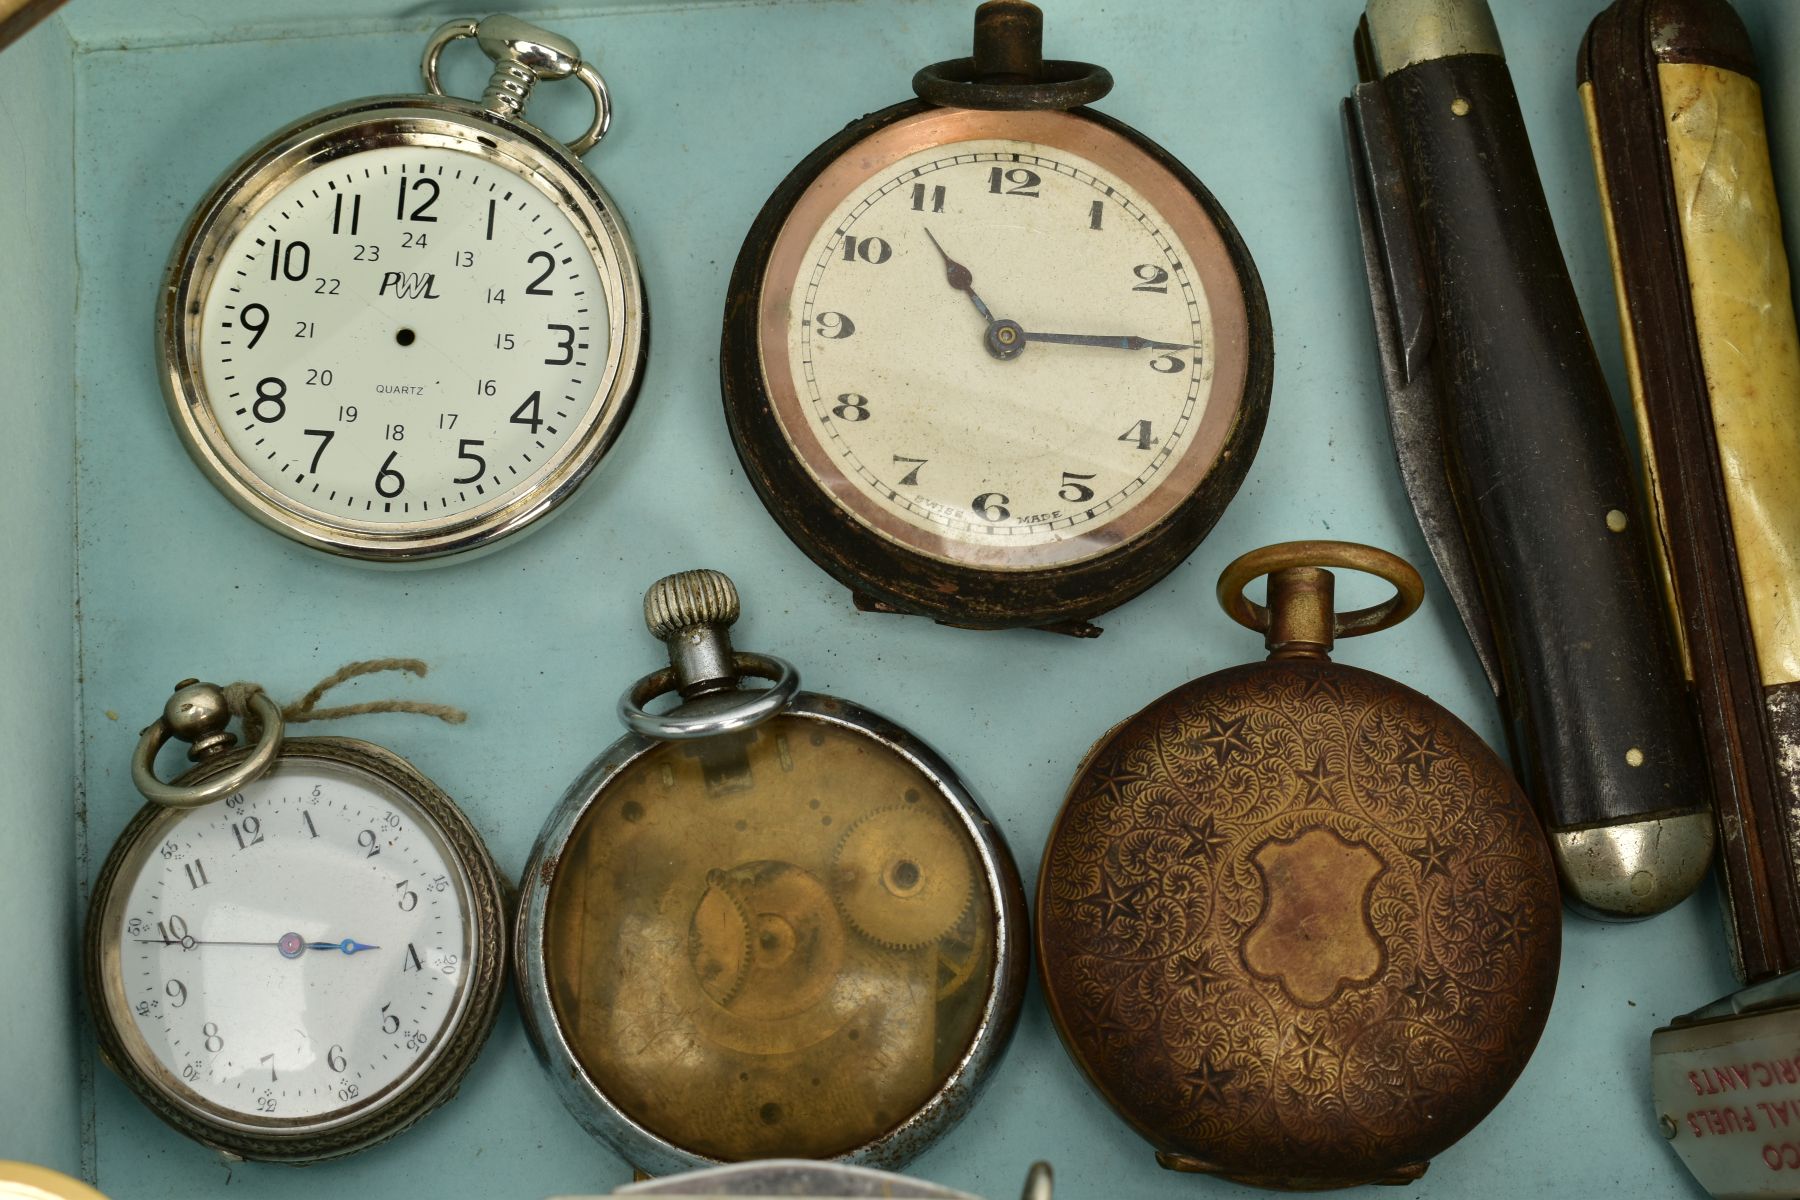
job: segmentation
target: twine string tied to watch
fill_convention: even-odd
[[[405,712],[434,717],[449,724],[463,724],[467,719],[467,712],[453,706],[425,701],[394,698],[322,707],[318,703],[328,692],[344,683],[362,676],[391,671],[400,671],[420,677],[428,675],[429,665],[421,659],[392,657],[349,662],[321,680],[298,699],[280,707],[283,718],[290,724],[339,719],[365,714]],[[261,736],[261,722],[251,705],[252,697],[265,691],[258,682],[240,681],[224,686],[224,691],[230,712],[242,721],[246,740],[254,744]]]

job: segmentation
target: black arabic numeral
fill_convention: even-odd
[[[286,413],[285,401],[286,383],[278,377],[265,377],[256,384],[257,397],[252,406],[252,414],[258,422],[272,423],[281,419]]]
[[[856,327],[853,321],[845,314],[837,312],[822,312],[814,319],[821,337],[834,340],[849,338],[855,331]]]
[[[203,1025],[202,1032],[204,1036],[204,1045],[206,1050],[211,1053],[217,1053],[222,1050],[224,1042],[216,1023],[208,1022]]]
[[[405,489],[405,479],[392,465],[397,457],[398,450],[390,453],[375,477],[375,488],[380,495],[388,499],[397,498]]]
[[[414,944],[408,943],[405,955],[403,955],[402,974],[411,971],[423,971],[423,962]]]
[[[309,833],[309,839],[315,839],[319,836],[315,826],[310,812],[302,812],[303,821]]]
[[[989,172],[990,193],[1034,197],[1038,197],[1041,178],[1036,172],[1020,167],[1006,169],[996,166]]]
[[[344,192],[335,195],[331,232],[335,235],[340,233],[344,206]],[[359,230],[361,198],[359,194],[353,194],[351,204],[349,234],[354,237]]]
[[[303,429],[303,435],[321,438],[308,469],[308,473],[317,473],[322,456],[335,434],[333,430]]]
[[[333,1044],[328,1050],[326,1058],[328,1069],[334,1073],[343,1073],[347,1067],[347,1059],[344,1053],[344,1047],[340,1044]]]
[[[930,211],[934,213],[943,213],[947,189],[943,185],[932,186],[930,193],[931,206]],[[925,211],[927,194],[926,185],[922,183],[915,183],[912,192],[912,210],[917,211]]]
[[[357,840],[359,845],[367,851],[364,858],[372,858],[380,853],[379,838],[373,829],[365,829],[359,833]]]
[[[232,824],[231,828],[240,850],[262,842],[264,838],[260,831],[260,821],[255,815],[244,816],[241,822]]]
[[[170,1007],[178,1008],[184,1006],[187,1000],[188,993],[184,983],[179,980],[170,979],[165,987],[165,993],[171,1000]]]
[[[253,335],[245,349],[254,349],[268,327],[269,317],[268,309],[260,303],[251,303],[244,306],[239,312],[238,323],[242,328],[251,331]],[[255,323],[251,320],[255,313]]]
[[[535,390],[512,414],[510,420],[513,423],[528,425],[531,433],[535,435],[545,422],[540,416],[541,393]]]
[[[1133,268],[1133,274],[1140,282],[1133,286],[1132,291],[1166,294],[1168,290],[1169,273],[1165,268],[1152,264],[1142,264]]]
[[[1146,419],[1137,422],[1116,440],[1135,444],[1136,448],[1143,450],[1149,450],[1156,442],[1153,436],[1151,421]]]
[[[1071,503],[1084,503],[1093,499],[1096,493],[1081,481],[1095,479],[1095,474],[1081,474],[1065,471],[1062,475],[1062,484],[1058,492],[1062,499]]]
[[[418,902],[417,892],[407,889],[408,880],[403,880],[394,886],[401,894],[398,899],[398,906],[401,912],[410,912],[417,908]]]
[[[265,1064],[269,1065],[271,1076],[271,1082],[278,1082],[277,1075],[273,1060],[275,1055],[271,1054],[259,1057],[259,1064]],[[268,1111],[273,1111],[273,1103],[271,1099]]]
[[[986,493],[975,497],[970,506],[976,514],[989,523],[998,523],[1010,517],[1010,510],[1004,506],[1010,502],[1008,497],[999,493]]]
[[[206,885],[210,882],[207,877],[201,860],[196,859],[191,862],[184,864],[184,870],[189,881],[191,889],[197,889]]]
[[[310,248],[305,241],[293,241],[284,247],[280,238],[273,242],[270,258],[270,280],[277,280],[284,277],[290,281],[302,281],[308,273],[310,265]]]
[[[545,365],[559,366],[568,365],[573,361],[575,332],[574,328],[567,325],[548,323],[545,328],[549,331],[562,331],[562,340],[557,343],[556,349],[562,352],[562,357],[558,359],[545,358]]]
[[[414,176],[410,180],[411,187],[415,194],[422,188],[429,189],[429,195],[419,202],[415,204],[410,214],[406,212],[407,195],[409,182],[408,178],[403,177],[399,180],[396,219],[418,222],[437,222],[437,216],[426,215],[427,211],[438,198],[440,188],[434,179]]]
[[[847,262],[854,262],[860,260],[871,265],[880,265],[888,261],[892,256],[892,247],[885,239],[874,237],[859,239],[853,236],[846,235],[843,244],[844,248],[843,259]]]
[[[1164,374],[1174,374],[1184,371],[1187,366],[1186,360],[1173,354],[1164,354],[1149,361],[1150,368]]]
[[[899,481],[900,486],[917,486],[919,482],[918,477],[920,469],[930,460],[912,458],[895,454],[893,458],[894,464],[905,463],[916,464]]]
[[[838,402],[832,410],[833,415],[840,419],[852,422],[860,422],[868,419],[870,415],[867,397],[857,393],[845,393],[838,396]]]
[[[544,260],[544,267],[542,272],[525,289],[527,295],[553,295],[553,289],[538,286],[549,280],[555,266],[555,260],[553,255],[545,251],[535,251],[528,258],[528,264],[537,262],[540,258]]]
[[[397,1015],[390,1012],[391,1003],[385,1004],[380,1008],[383,1015],[381,1023],[381,1028],[384,1033],[391,1035],[397,1033],[400,1027],[400,1020]]]
[[[1090,206],[1089,225],[1091,230],[1101,230],[1103,226],[1103,221],[1105,209],[1105,203],[1101,200],[1094,200]]]
[[[457,477],[452,481],[459,484],[467,484],[477,482],[486,472],[486,463],[484,458],[476,453],[471,453],[470,448],[484,445],[484,441],[477,439],[460,439],[458,456],[459,460],[471,461],[474,465],[469,475],[465,477]]]

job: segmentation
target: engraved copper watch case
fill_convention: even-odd
[[[723,574],[693,570],[657,583],[645,601],[651,629],[670,645],[672,667],[646,677],[620,703],[631,733],[609,748],[570,789],[539,839],[522,886],[517,976],[529,1027],[575,1117],[638,1168],[655,1174],[760,1158],[833,1158],[893,1168],[923,1149],[965,1111],[1015,1026],[1026,975],[1024,898],[1006,846],[949,766],[907,732],[853,704],[800,691],[793,667],[772,657],[732,651],[724,629],[737,617],[737,594]],[[645,706],[669,690],[683,701],[658,714]],[[741,688],[744,675],[772,678],[769,689]]]
[[[1299,1190],[1409,1180],[1486,1115],[1524,1068],[1549,1012],[1561,946],[1556,874],[1529,803],[1501,761],[1470,729],[1433,701],[1381,675],[1328,661],[1332,638],[1387,628],[1417,607],[1423,586],[1407,563],[1375,549],[1338,543],[1291,543],[1244,556],[1221,576],[1219,598],[1233,618],[1266,634],[1271,660],[1226,669],[1179,687],[1106,734],[1080,769],[1050,837],[1039,881],[1036,932],[1047,1001],[1065,1047],[1097,1090],[1157,1151],[1162,1166]],[[1396,583],[1393,600],[1355,613],[1333,614],[1333,576],[1320,564],[1368,570]],[[1244,584],[1270,573],[1268,609],[1244,599]]]
[[[990,0],[977,11],[974,56],[921,69],[913,83],[919,97],[858,119],[808,155],[776,189],[750,229],[731,278],[721,344],[721,380],[727,419],[747,476],[783,531],[866,610],[915,614],[965,628],[1044,627],[1085,637],[1099,632],[1090,619],[1132,598],[1175,568],[1208,533],[1243,481],[1265,425],[1272,377],[1272,331],[1257,269],[1223,207],[1181,162],[1133,128],[1084,106],[1108,92],[1112,76],[1092,64],[1043,60],[1041,14],[1020,0]],[[1003,170],[1034,180],[1083,179],[1091,189],[1053,225],[1086,231],[1105,222],[1152,221],[1158,265],[1110,264],[1097,276],[1055,252],[1055,272],[982,245],[1023,213],[979,206],[1001,198]],[[864,260],[892,309],[866,315],[857,339],[894,338],[844,379],[870,392],[839,395],[822,347],[860,344],[819,328],[845,314],[828,311],[818,289],[833,263],[856,260],[859,230]],[[1192,350],[1134,335],[1158,328],[1132,304],[1157,291],[1199,330]],[[890,420],[941,434],[859,447],[849,435]],[[1183,397],[1151,429],[1144,389],[1162,378],[1185,382]],[[960,491],[934,491],[933,473],[948,470],[955,446],[983,464]],[[1026,332],[1013,315],[1029,322],[1084,324],[1119,336]],[[1063,370],[1082,375],[1081,400],[1065,413],[1052,383]],[[1142,428],[1141,451],[1116,462],[1117,426]],[[973,264],[995,307],[984,304],[945,241]],[[936,278],[929,305],[903,289]],[[944,305],[965,324],[919,316]],[[1145,370],[1157,347],[1179,351]]]

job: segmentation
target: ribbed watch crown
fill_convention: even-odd
[[[660,640],[666,640],[683,630],[702,625],[725,627],[735,622],[740,614],[739,598],[734,583],[723,572],[707,569],[697,569],[677,573],[658,580],[646,592],[644,604],[645,619],[650,632]]]

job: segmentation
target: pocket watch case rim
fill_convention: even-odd
[[[143,836],[158,820],[181,820],[191,811],[145,801],[115,840],[91,890],[82,937],[83,992],[103,1061],[152,1112],[177,1131],[214,1150],[250,1160],[302,1165],[360,1152],[400,1134],[454,1096],[495,1026],[504,989],[509,922],[504,882],[477,829],[446,792],[395,751],[361,739],[342,737],[284,738],[274,766],[288,759],[310,760],[369,774],[395,790],[436,825],[435,832],[450,850],[449,865],[459,873],[468,904],[472,966],[462,1000],[443,1027],[447,1031],[421,1066],[380,1096],[381,1104],[319,1121],[293,1120],[255,1125],[224,1117],[207,1124],[192,1115],[196,1104],[173,1096],[138,1061],[131,1048],[143,1040],[128,1023],[122,1035],[108,1002],[117,974],[118,942],[106,929],[115,891],[125,868],[139,865],[155,847]],[[226,773],[256,752],[253,745],[230,750],[194,767],[174,782],[177,787],[197,784]]]
[[[950,765],[915,734],[858,704],[801,690],[778,715],[825,723],[874,739],[921,771],[956,815],[979,860],[995,915],[995,953],[992,984],[966,1051],[929,1100],[894,1127],[832,1161],[894,1170],[928,1147],[962,1117],[980,1093],[1016,1030],[1030,971],[1029,917],[1022,884],[1009,850],[973,792]],[[566,791],[535,842],[522,879],[512,947],[513,976],[523,1024],[561,1099],[580,1125],[637,1169],[655,1177],[719,1165],[723,1161],[693,1153],[654,1133],[625,1113],[587,1071],[565,1036],[552,1000],[543,949],[547,933],[547,906],[561,854],[587,812],[640,757],[668,743],[629,731],[605,750]]]
[[[984,567],[951,562],[902,545],[866,526],[822,489],[784,435],[766,386],[760,331],[762,299],[775,245],[794,208],[827,168],[864,140],[901,121],[931,111],[961,112],[912,98],[869,114],[829,137],[791,169],[762,207],[747,234],[730,276],[720,347],[720,387],[733,446],[758,497],[786,536],[816,564],[850,590],[861,608],[931,617],[943,624],[974,629],[1053,627],[1093,637],[1088,621],[1143,593],[1187,559],[1214,527],[1246,479],[1265,430],[1273,384],[1273,329],[1261,276],[1241,235],[1224,208],[1194,173],[1155,141],[1122,122],[1084,106],[1066,112],[1123,138],[1169,174],[1194,199],[1219,234],[1239,284],[1247,322],[1245,379],[1238,406],[1216,457],[1200,483],[1157,522],[1118,547],[1051,567]]]
[[[648,304],[636,248],[621,211],[577,155],[526,120],[502,118],[472,100],[450,95],[396,94],[356,99],[319,110],[283,126],[236,159],[211,185],[185,221],[160,279],[155,334],[158,373],[170,418],[188,455],[217,490],[256,522],[312,549],[376,564],[426,564],[444,557],[483,554],[557,513],[604,458],[628,422],[641,387],[649,346]],[[205,292],[219,251],[284,187],[324,161],[369,149],[413,144],[432,146],[445,137],[462,143],[456,148],[509,173],[551,184],[558,208],[570,218],[597,259],[608,291],[608,390],[588,406],[596,415],[580,438],[567,443],[539,487],[500,507],[478,506],[445,527],[421,536],[418,522],[394,522],[372,529],[351,528],[311,515],[255,475],[229,447],[207,396],[197,354]]]

